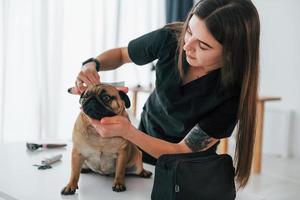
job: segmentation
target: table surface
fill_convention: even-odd
[[[127,176],[125,180],[127,191],[118,193],[112,191],[113,177],[108,177],[93,173],[89,174],[81,174],[80,179],[78,184],[79,188],[74,195],[66,196],[62,196],[60,193],[61,189],[66,185],[70,177],[71,169],[71,154],[72,144],[69,142],[66,148],[58,149],[38,150],[31,152],[26,149],[26,143],[14,143],[10,144],[0,144],[0,200],[13,200],[17,199],[22,200],[34,200],[36,199],[51,200],[67,199],[72,200],[97,200],[101,199],[110,200],[147,200],[151,199],[151,193],[154,177],[154,167],[144,163],[144,168],[153,172],[153,176],[149,179],[132,176]],[[37,167],[31,166],[34,164],[40,164],[41,160],[51,157],[58,154],[62,154],[63,156],[62,160],[54,164],[51,169],[43,170],[38,170]]]

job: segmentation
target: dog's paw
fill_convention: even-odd
[[[140,177],[145,178],[150,178],[152,176],[152,172],[148,171],[144,169],[143,170],[139,175]]]
[[[73,185],[69,184],[68,185],[64,187],[61,191],[61,194],[64,195],[71,195],[75,194],[76,190],[77,188],[78,190],[78,186],[77,185]]]
[[[112,186],[112,190],[116,192],[121,192],[126,190],[126,186],[123,184],[119,184],[117,183]]]

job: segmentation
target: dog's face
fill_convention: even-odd
[[[82,94],[79,101],[85,114],[94,119],[98,119],[99,120],[104,117],[112,116],[121,114],[125,109],[130,107],[130,101],[127,95],[122,91],[117,90],[114,86],[109,85],[105,84],[99,84],[97,85],[91,86],[87,88],[85,92],[83,93]]]

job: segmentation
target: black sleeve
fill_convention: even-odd
[[[225,138],[231,136],[232,133],[236,125],[237,121],[237,115],[239,102],[239,98],[238,97],[234,97],[227,100],[223,103],[215,108],[214,110],[203,117],[198,124],[204,132],[208,134],[210,136],[218,139]]]
[[[164,28],[160,29],[156,30],[141,36],[129,42],[128,47],[128,51],[130,59],[136,64],[139,65],[143,65],[153,61],[153,60],[158,59],[159,59],[162,54],[162,50],[167,41],[170,37],[170,31]]]

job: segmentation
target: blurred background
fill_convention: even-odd
[[[161,27],[168,22],[183,20],[186,12],[196,2],[186,0],[182,1],[144,0],[0,0],[0,143],[48,139],[70,140],[74,123],[79,111],[78,96],[73,96],[67,93],[67,89],[74,85],[75,79],[80,70],[82,62],[88,58],[93,57],[108,49],[116,47],[127,46],[129,41],[141,35]],[[287,159],[300,159],[300,47],[300,0],[253,0],[261,17],[261,67],[259,96],[271,96],[281,97],[280,101],[266,103],[263,130],[263,154],[280,158],[279,163],[283,162]],[[137,66],[133,64],[127,64],[112,72],[101,72],[101,81],[125,81],[126,86],[133,88],[139,85],[147,90],[153,85],[155,79],[151,64],[143,66]],[[141,108],[150,93],[140,92],[137,103],[135,120],[138,121]],[[229,148],[234,148],[234,139],[230,139]],[[132,98],[133,94],[132,89],[128,94]]]
[[[35,0],[1,0],[0,10],[1,24],[0,38],[1,48],[0,105],[0,142],[8,142],[41,138],[53,138],[70,139],[74,121],[79,111],[78,96],[73,96],[67,93],[67,89],[75,84],[75,79],[81,68],[81,63],[88,58],[97,56],[102,52],[111,48],[127,45],[129,41],[143,34],[162,26],[165,22],[165,3],[160,0],[124,0],[120,1],[114,0]],[[137,84],[148,85],[150,81],[150,66],[139,67],[132,65],[126,65],[114,72],[102,72],[101,81],[125,81],[127,86],[133,86]]]

